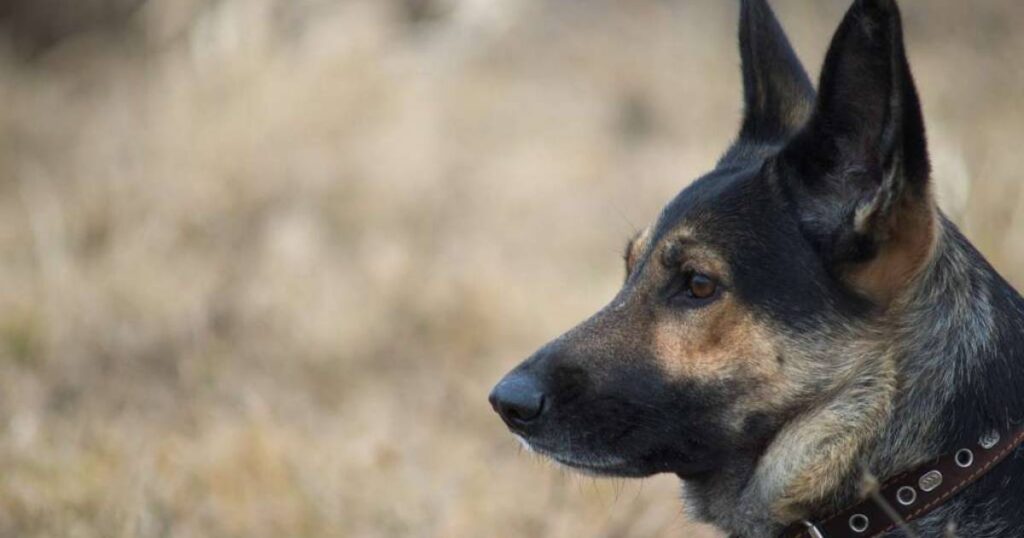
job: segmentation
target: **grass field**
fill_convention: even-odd
[[[153,0],[137,5],[128,0],[24,0],[0,14],[5,34],[0,57],[0,474],[0,537],[716,537],[686,519],[671,476],[627,483],[576,477],[520,451],[485,401],[491,385],[520,359],[609,300],[621,279],[620,248],[672,195],[709,167],[734,134],[741,104],[733,2],[718,0]],[[1016,0],[904,0],[908,45],[925,106],[942,206],[1013,283],[1024,284],[1024,160],[1018,147],[1024,134],[1024,11]],[[774,4],[811,72],[815,74],[845,1],[776,0]]]

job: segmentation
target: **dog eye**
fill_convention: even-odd
[[[699,273],[693,273],[689,278],[686,288],[686,292],[689,297],[700,300],[708,299],[714,296],[718,289],[717,283],[712,279],[706,275]]]
[[[720,296],[722,291],[722,286],[712,277],[703,273],[686,271],[677,277],[670,293],[670,302],[685,308],[692,308],[701,307],[712,302]]]

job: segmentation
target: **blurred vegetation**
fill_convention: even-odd
[[[507,0],[10,0],[0,4],[0,411],[0,536],[114,537],[409,536],[713,536],[683,517],[673,478],[611,483],[568,475],[521,452],[485,403],[490,384],[521,358],[610,299],[622,275],[618,254],[625,239],[686,183],[707,169],[734,133],[740,107],[733,3],[716,0]],[[909,48],[926,108],[942,205],[1012,282],[1024,284],[1021,160],[1014,144],[1024,133],[1023,11],[1015,1],[905,0]],[[847,2],[776,0],[775,4],[809,68],[814,72]]]

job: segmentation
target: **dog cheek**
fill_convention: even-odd
[[[719,328],[707,324],[709,313],[691,313],[687,316],[667,314],[657,321],[653,329],[652,352],[658,366],[668,379],[676,381],[712,381],[727,378],[734,370],[728,358],[728,346],[722,345],[722,335]]]
[[[741,306],[728,300],[682,316],[665,315],[655,323],[652,341],[652,351],[660,368],[672,379],[714,382],[727,381],[731,379],[768,382],[779,376],[782,366],[778,359],[780,354],[769,330],[757,321],[753,315]]]
[[[722,426],[749,446],[761,443],[773,436],[790,415],[799,398],[799,380],[790,375],[800,357],[787,353],[782,338],[766,324],[758,321],[755,315],[734,304],[726,304],[716,310],[708,310],[703,316],[682,324],[665,321],[658,324],[654,332],[654,353],[666,376],[676,382],[719,387],[731,396],[723,403]],[[787,365],[787,354],[792,357]]]

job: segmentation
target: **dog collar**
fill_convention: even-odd
[[[793,524],[780,534],[780,538],[873,538],[896,528],[901,524],[922,517],[944,503],[993,468],[1024,442],[1024,427],[1012,432],[1001,432],[994,430],[982,436],[974,445],[965,447],[890,479],[874,494],[859,503],[819,521],[804,521]]]

